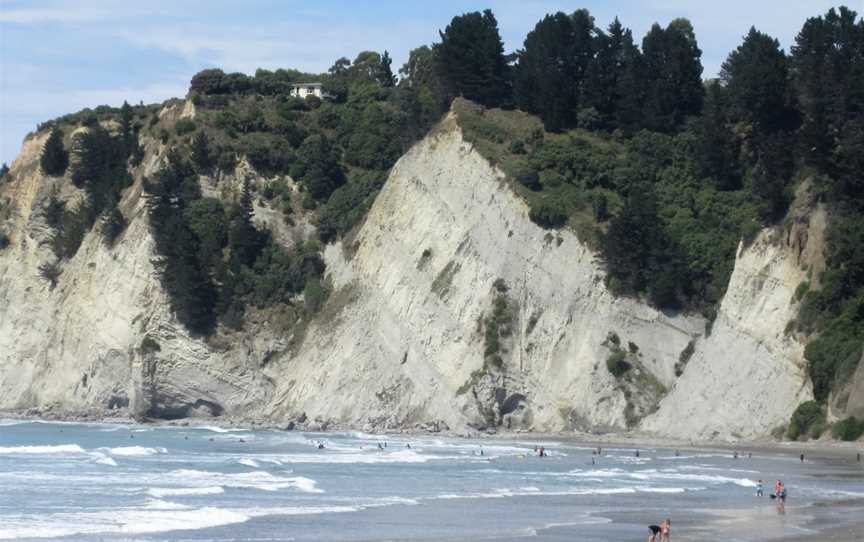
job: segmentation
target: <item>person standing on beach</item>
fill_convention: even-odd
[[[758,497],[762,497],[763,495],[763,483],[761,479],[759,479],[757,483],[756,496]]]
[[[801,453],[800,456],[800,461],[803,463],[805,459],[805,457],[803,453]]]

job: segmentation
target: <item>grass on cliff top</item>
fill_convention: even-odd
[[[604,198],[607,210],[620,209],[621,199],[615,192],[595,183],[588,171],[576,171],[584,168],[574,163],[573,153],[600,156],[613,161],[624,157],[624,148],[615,142],[584,130],[576,129],[561,134],[545,132],[541,121],[535,116],[519,111],[483,108],[466,100],[456,99],[452,105],[465,139],[470,142],[481,155],[507,175],[511,188],[526,202],[532,213],[532,220],[545,227],[567,226],[575,231],[581,240],[596,248],[598,247],[598,234],[605,229],[605,222],[596,220],[593,206],[598,197]]]

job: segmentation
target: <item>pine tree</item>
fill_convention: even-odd
[[[377,81],[385,88],[393,87],[396,82],[396,78],[393,73],[391,67],[392,61],[388,51],[385,50],[380,60],[377,71],[376,76]]]
[[[788,74],[786,58],[777,40],[751,27],[743,42],[735,51],[731,52],[721,67],[720,78],[727,88],[730,112],[733,120],[752,123],[761,132],[771,132],[788,123],[790,113],[787,106],[788,96],[787,82]]]
[[[254,213],[253,200],[249,179],[244,179],[242,192],[237,212],[231,223],[229,234],[229,242],[233,261],[241,265],[252,266],[257,258],[263,245],[261,236],[252,221]]]
[[[593,56],[592,43],[593,19],[586,10],[579,10],[569,17],[561,12],[545,16],[526,37],[523,50],[518,53],[518,63],[514,71],[514,98],[516,105],[526,111],[539,114],[547,130],[556,131],[575,125],[579,108],[579,101],[587,70]]]
[[[557,131],[574,125],[577,107],[576,80],[576,71],[573,52],[573,20],[561,11],[553,15],[546,15],[526,37],[523,50],[518,52],[518,63],[514,70],[514,103],[522,110],[539,115],[548,131]]]
[[[0,181],[3,181],[9,173],[10,168],[6,162],[3,162],[1,167],[0,165]]]
[[[504,48],[498,29],[497,21],[490,9],[482,13],[478,12],[469,13],[455,17],[443,32],[439,32],[442,41],[434,45],[437,72],[445,86],[446,93],[451,97],[461,96],[486,106],[493,107],[500,106],[506,103],[510,96],[508,67],[504,55]]]
[[[180,321],[193,333],[210,334],[216,323],[216,309],[217,291],[209,275],[209,270],[200,265],[198,254],[198,240],[184,220],[184,208],[201,196],[197,176],[191,166],[180,157],[179,153],[173,150],[169,153],[167,162],[156,174],[154,181],[146,183],[150,225],[159,258],[157,264],[163,286],[169,295],[171,306]]]
[[[830,158],[834,150],[836,136],[846,122],[864,113],[864,20],[858,18],[856,13],[842,6],[839,10],[830,9],[824,17],[814,17],[807,20],[799,33],[793,46],[790,65],[803,123],[800,133],[800,147],[807,162],[824,170],[830,168]]]
[[[131,154],[137,145],[137,142],[133,131],[132,122],[133,114],[131,106],[124,100],[120,113],[121,121],[121,139],[124,148],[127,154]]]
[[[62,176],[65,172],[69,163],[69,156],[63,145],[63,133],[58,127],[54,126],[43,148],[40,158],[40,162],[41,168],[44,174],[52,176]]]
[[[192,159],[197,167],[199,172],[208,172],[213,166],[213,157],[210,149],[209,140],[204,130],[202,130],[192,139]]]
[[[634,43],[631,30],[624,28],[616,16],[605,33],[597,29],[594,44],[596,58],[589,66],[583,92],[582,107],[592,107],[599,113],[604,124],[612,125],[619,113],[619,107],[623,99],[632,93],[638,93],[638,88],[625,88],[627,72],[632,70],[640,53]]]
[[[645,89],[645,102],[643,110],[643,126],[656,131],[669,132],[678,127],[685,117],[699,114],[701,110],[704,93],[701,77],[702,72],[701,51],[698,47],[692,26],[687,19],[675,19],[664,29],[655,23],[643,40],[640,81]]]
[[[726,89],[716,82],[712,82],[707,88],[706,98],[702,114],[695,122],[693,128],[695,136],[693,147],[693,159],[701,176],[714,179],[716,187],[720,190],[735,190],[741,188],[742,174],[737,141],[727,125],[726,110]]]

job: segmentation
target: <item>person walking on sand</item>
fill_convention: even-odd
[[[756,490],[756,496],[758,497],[762,497],[763,495],[763,483],[761,479],[759,479],[757,483]]]

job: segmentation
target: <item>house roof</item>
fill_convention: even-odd
[[[299,87],[321,87],[323,83],[317,82],[313,82],[315,83],[295,83],[291,85],[296,88]]]

